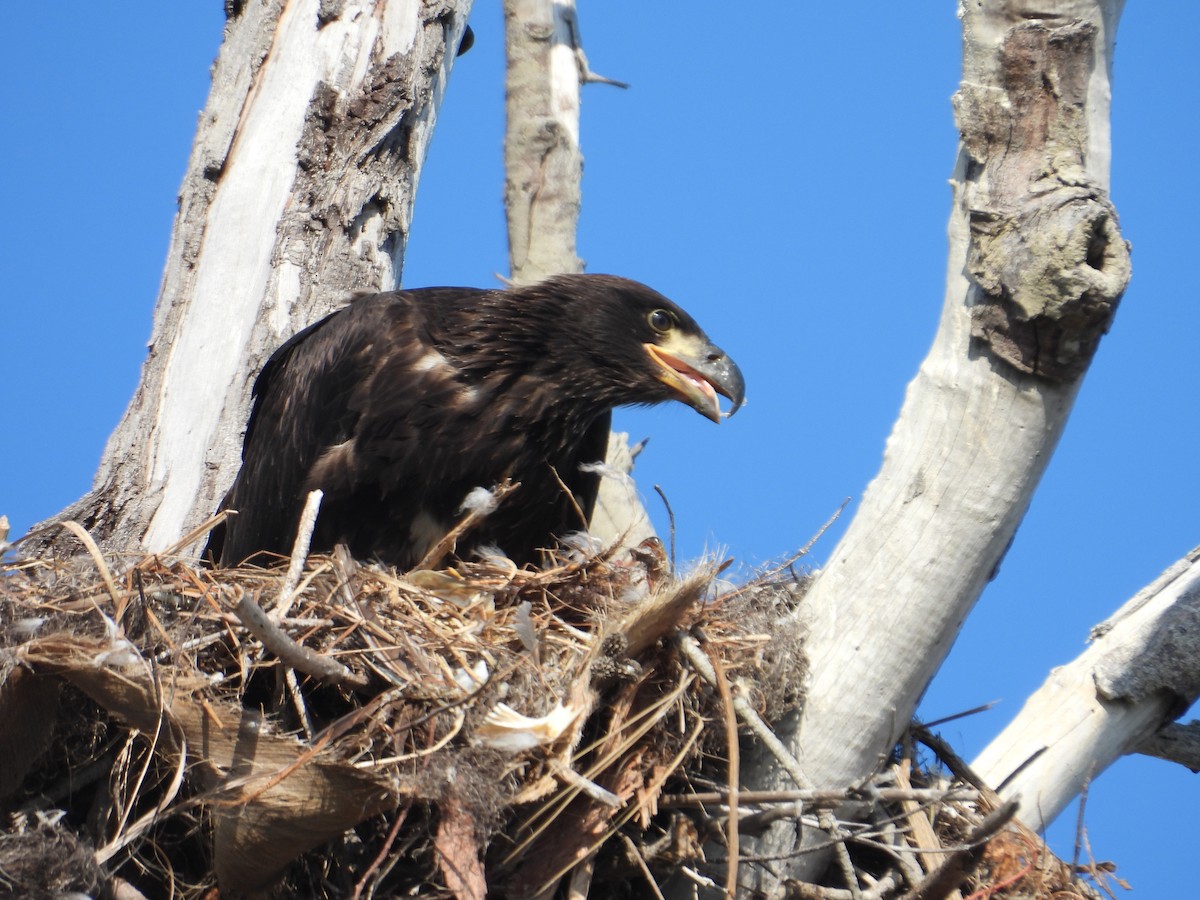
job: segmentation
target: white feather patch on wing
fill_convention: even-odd
[[[515,753],[541,745],[552,743],[561,737],[574,723],[583,711],[581,707],[557,705],[546,715],[534,718],[525,716],[504,703],[497,703],[476,731],[476,736],[480,743],[510,753]]]
[[[454,369],[446,358],[436,350],[431,349],[413,363],[412,367],[415,372],[427,372],[435,369],[444,370],[448,373],[453,373]]]

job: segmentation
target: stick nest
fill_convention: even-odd
[[[735,589],[718,582],[719,564],[704,561],[683,578],[671,573],[660,544],[628,551],[568,553],[544,571],[519,570],[503,559],[400,575],[339,556],[310,558],[294,588],[282,569],[207,569],[151,556],[119,569],[90,546],[91,557],[17,560],[0,568],[0,790],[6,816],[0,839],[0,887],[32,898],[82,890],[95,896],[206,897],[266,896],[585,897],[653,896],[669,880],[722,885],[730,862],[740,878],[761,862],[737,853],[736,838],[805,798],[804,812],[843,803],[855,792],[830,792],[838,797],[731,798],[726,765],[748,720],[775,721],[801,704],[805,669],[801,635],[780,626],[803,599],[805,579],[783,568]],[[822,885],[794,885],[793,896],[848,897],[847,877],[908,891],[947,855],[917,858],[909,816],[923,816],[941,829],[929,842],[982,844],[974,832],[990,808],[960,783],[916,772],[900,786],[892,765],[867,790],[936,791],[939,799],[911,809],[875,793],[865,831],[840,834],[850,851]],[[978,853],[957,879],[961,886],[991,869]],[[1068,871],[1052,881],[1060,899],[1072,880]]]

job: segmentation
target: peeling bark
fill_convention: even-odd
[[[344,303],[353,292],[392,289],[399,279],[416,182],[454,55],[444,48],[458,46],[471,0],[420,3],[415,0],[271,0],[255,4],[227,3],[229,19],[182,189],[146,362],[132,401],[106,448],[91,492],[54,518],[78,520],[111,550],[159,552],[211,514],[236,473],[253,380],[268,355],[283,339]],[[28,550],[54,550],[56,530]]]
[[[966,272],[980,291],[972,307],[972,336],[996,357],[1022,372],[1061,382],[1076,380],[1085,371],[1103,334],[1107,332],[1130,275],[1129,248],[1120,235],[1115,208],[1087,170],[1087,95],[1098,27],[1080,20],[1052,27],[1038,20],[1011,27],[998,49],[998,84],[964,83],[955,100],[956,118],[977,187],[970,215],[970,243]]]

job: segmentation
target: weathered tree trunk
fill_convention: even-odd
[[[1200,551],[1197,547],[1093,630],[1093,645],[1072,662],[1055,669],[1004,730],[979,755],[972,767],[1007,798],[1020,798],[1019,817],[1037,831],[1055,819],[1088,782],[1124,754],[1138,751],[1159,729],[1200,698]]]
[[[505,0],[506,72],[505,200],[511,277],[516,284],[530,284],[555,274],[583,272],[583,261],[577,256],[576,239],[580,211],[583,158],[580,149],[580,87],[588,73],[581,45],[574,0]],[[631,479],[625,477],[633,465],[626,434],[611,435],[607,458],[611,474],[603,478],[589,528],[604,543],[620,540],[632,546],[655,533]]]
[[[417,178],[453,59],[464,29],[471,0],[427,4],[414,0],[266,0],[260,3],[227,2],[230,16],[180,196],[179,209],[154,318],[150,348],[134,398],[106,448],[91,492],[57,517],[77,519],[111,549],[157,552],[169,546],[212,513],[236,472],[253,379],[270,351],[292,333],[344,303],[353,292],[392,289],[399,278]]]
[[[1111,53],[1121,6],[1119,0],[1041,3],[1036,9],[988,0],[961,5],[964,33],[964,79],[954,102],[961,141],[956,168],[945,301],[938,334],[913,383],[889,441],[881,470],[864,495],[862,506],[808,595],[807,647],[812,675],[803,712],[779,727],[812,783],[830,789],[854,784],[874,770],[908,725],[915,707],[985,585],[994,576],[1066,423],[1080,382],[1129,278],[1128,250],[1107,197],[1109,170],[1109,86]],[[754,752],[742,780],[749,788],[791,787],[791,780],[766,753]],[[788,822],[775,827],[743,852],[779,856],[797,847],[797,829]],[[812,854],[775,864],[773,876],[756,868],[755,885],[770,892],[788,875],[812,873]]]
[[[505,0],[506,74],[505,197],[511,277],[518,284],[531,284],[555,274],[583,272],[583,262],[576,253],[576,238],[580,208],[583,159],[579,146],[581,78],[576,58],[577,45],[574,0],[564,3],[547,0]]]

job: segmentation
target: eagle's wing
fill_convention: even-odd
[[[237,564],[259,552],[287,554],[295,535],[298,517],[303,505],[308,472],[319,453],[345,439],[354,426],[354,415],[348,405],[348,394],[363,375],[367,361],[361,351],[367,317],[353,306],[337,311],[294,335],[273,353],[255,382],[253,407],[244,439],[241,471],[220,506],[237,512],[224,526],[224,533],[213,531],[206,553],[228,565]]]
[[[298,519],[308,492],[316,487],[326,491],[313,546],[329,546],[340,541],[353,545],[361,524],[381,514],[373,506],[402,479],[419,470],[424,419],[437,413],[459,386],[433,346],[424,323],[449,300],[475,291],[455,288],[379,294],[361,298],[293,336],[272,355],[254,385],[255,400],[244,443],[242,469],[221,507],[238,510],[222,537],[214,532],[208,551],[226,564],[234,564],[263,551],[287,555],[294,541]],[[363,430],[378,431],[382,418],[392,439],[382,442]],[[378,481],[363,484],[364,472]]]
[[[573,473],[563,473],[564,482],[573,495],[577,504],[590,523],[599,491],[601,475],[594,471],[584,471],[581,466],[605,462],[611,427],[611,412],[605,412],[593,422],[584,438],[579,451]]]

